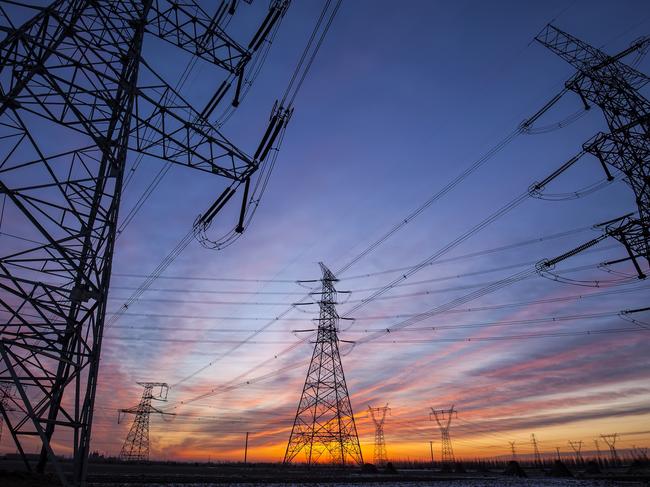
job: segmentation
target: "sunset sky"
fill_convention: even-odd
[[[250,432],[249,460],[282,461],[312,351],[309,335],[292,331],[314,327],[318,305],[291,306],[319,287],[321,260],[339,277],[339,315],[355,319],[340,322],[340,338],[362,344],[339,344],[364,457],[372,460],[374,427],[366,412],[369,406],[390,405],[385,432],[389,458],[428,460],[430,440],[439,458],[441,434],[429,416],[430,408],[457,408],[451,431],[455,455],[468,458],[507,455],[514,440],[519,454],[532,454],[531,432],[544,452],[571,451],[567,440],[582,440],[590,452],[601,434],[619,433],[617,447],[650,446],[650,357],[648,351],[650,312],[630,314],[642,324],[623,320],[618,312],[648,306],[650,282],[636,279],[630,263],[599,267],[600,263],[624,257],[624,248],[611,239],[557,265],[556,271],[567,283],[532,274],[512,285],[448,310],[447,303],[571,249],[601,234],[590,226],[636,210],[632,189],[620,178],[578,198],[529,199],[493,223],[445,253],[442,249],[579,152],[583,143],[607,127],[598,106],[582,114],[580,97],[570,92],[536,123],[540,133],[518,136],[466,180],[433,203],[357,262],[356,257],[512,132],[556,94],[574,72],[571,66],[532,39],[548,22],[613,55],[650,30],[650,3],[639,1],[517,1],[477,2],[346,0],[343,4],[300,93],[270,183],[251,226],[235,244],[218,252],[193,242],[116,322],[106,326],[94,424],[93,449],[107,455],[118,455],[133,416],[117,421],[117,409],[136,405],[142,392],[138,380],[169,383],[168,401],[154,405],[177,416],[151,415],[152,459],[199,460],[243,460],[244,433]],[[219,194],[222,183],[208,174],[174,166],[117,240],[108,312],[115,313]],[[322,1],[303,0],[292,3],[260,74],[244,102],[222,131],[248,153],[253,153],[274,102],[282,94],[322,6]],[[576,192],[604,180],[603,170],[595,158],[586,156],[545,190],[554,195]],[[174,83],[187,59],[166,44],[145,40],[143,54]],[[124,194],[121,213],[123,219],[162,166],[160,161],[144,158]],[[198,107],[204,106],[218,84],[212,67],[198,63],[184,88]],[[362,301],[415,266],[440,253],[440,257],[371,302]],[[390,328],[417,314],[442,306],[445,311],[380,337],[374,332]],[[268,2],[258,0],[241,8],[252,19],[262,16]],[[213,233],[232,225],[238,202],[217,221]],[[15,451],[9,435],[2,435],[0,452]],[[635,69],[650,74],[650,58],[645,57]],[[576,119],[559,129],[557,122]]]

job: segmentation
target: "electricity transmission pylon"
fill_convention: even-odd
[[[614,464],[617,464],[619,461],[618,454],[615,445],[618,435],[618,433],[613,433],[615,434],[600,435],[607,445],[609,447],[611,459]]]
[[[211,16],[194,0],[93,1],[87,0],[56,0],[46,6],[0,0],[0,71],[0,193],[5,203],[4,234],[0,252],[0,309],[10,316],[0,324],[0,381],[14,384],[17,413],[3,419],[28,470],[43,472],[50,461],[62,484],[82,485],[85,478],[117,222],[127,158],[132,152],[217,176],[230,188],[228,199],[240,184],[247,185],[267,153],[277,129],[264,136],[256,157],[251,157],[231,143],[208,119],[233,82],[236,86],[232,104],[238,104],[245,68],[288,5],[288,1],[273,1],[267,16],[257,31],[240,43],[223,30],[234,10],[225,3]],[[202,112],[196,109],[143,59],[143,44],[150,35],[215,68],[214,76],[225,79]],[[72,476],[65,475],[59,458],[64,454],[73,456]],[[205,225],[227,201],[225,197],[207,211],[200,223]],[[30,19],[16,26],[9,16],[24,7],[15,18]],[[26,449],[40,451],[36,463]]]
[[[374,408],[370,406],[368,408],[368,412],[372,419],[375,426],[375,431],[374,454],[373,460],[375,465],[384,466],[387,462],[387,454],[384,433],[384,425],[387,413],[389,413],[390,409],[387,403],[385,406]]]
[[[125,461],[148,461],[150,453],[149,440],[149,435],[150,415],[153,413],[164,415],[174,415],[170,413],[166,413],[152,405],[152,401],[167,401],[168,387],[167,383],[149,382],[138,382],[144,389],[141,399],[138,405],[134,407],[126,409],[120,409],[118,413],[118,422],[119,424],[121,414],[135,414],[134,419],[120,452],[119,459]],[[154,388],[159,389],[158,394],[154,395]]]
[[[570,446],[574,451],[576,455],[576,462],[579,463],[583,463],[583,459],[581,453],[583,442],[582,440],[577,441],[573,441],[569,440],[568,442]]]
[[[628,256],[610,263],[630,261],[641,279],[647,277],[641,263],[650,264],[650,156],[650,103],[639,91],[650,79],[646,75],[620,61],[626,56],[635,52],[642,56],[650,45],[650,37],[642,38],[620,53],[610,56],[588,44],[549,24],[535,39],[571,64],[578,72],[565,83],[565,89],[538,113],[543,113],[558,100],[562,94],[569,90],[578,94],[587,108],[591,102],[601,108],[610,132],[598,134],[584,144],[581,153],[569,161],[552,175],[533,189],[539,189],[570,167],[584,154],[592,154],[599,160],[608,179],[613,179],[609,166],[624,174],[624,180],[634,192],[638,213],[627,215],[603,225],[605,236],[611,236],[623,244]],[[566,258],[594,245],[605,237],[599,237],[562,256]],[[553,264],[549,261],[542,265],[548,268]]]
[[[516,441],[509,441],[510,449],[511,449],[512,461],[517,461],[516,446]]]
[[[284,463],[290,463],[300,451],[305,450],[307,464],[315,463],[326,451],[334,463],[345,465],[348,458],[358,464],[363,464],[363,459],[352,409],[338,346],[338,314],[336,310],[337,292],[334,285],[337,280],[333,273],[321,262],[322,276],[322,290],[319,304],[320,310],[317,333],[314,349],[284,457]]]
[[[535,433],[531,434],[531,441],[533,445],[534,457],[535,464],[540,465],[542,465],[542,460],[540,452],[538,446],[537,440],[534,434]]]
[[[437,409],[431,408],[430,418],[432,414],[440,429],[442,440],[442,451],[441,458],[443,465],[449,465],[454,463],[455,461],[450,434],[450,426],[453,417],[457,417],[457,412],[452,404],[451,408],[446,410],[442,409]]]

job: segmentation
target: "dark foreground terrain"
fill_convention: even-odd
[[[516,487],[538,486],[542,487],[587,486],[601,487],[610,486],[650,487],[650,465],[633,465],[604,468],[597,472],[582,465],[560,466],[551,464],[542,466],[496,465],[464,465],[456,471],[445,472],[440,469],[415,468],[411,466],[388,469],[376,469],[372,466],[349,468],[286,466],[279,464],[225,464],[163,463],[131,464],[112,462],[90,463],[88,479],[90,486],[101,487],[131,486],[135,487],[172,486],[205,487],[244,484],[250,485],[313,486],[392,486],[481,487],[495,486]],[[38,487],[59,485],[52,473],[41,476],[26,473],[21,464],[14,460],[0,460],[0,487]]]

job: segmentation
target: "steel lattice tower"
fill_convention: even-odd
[[[300,451],[305,450],[307,463],[311,465],[327,452],[334,463],[345,465],[348,458],[358,464],[363,464],[363,459],[350,400],[338,347],[338,315],[336,309],[337,294],[334,283],[338,280],[324,264],[320,263],[322,271],[322,287],[321,298],[319,302],[320,312],[315,346],[285,454],[284,463],[290,463]]]
[[[638,259],[643,258],[650,264],[650,102],[638,92],[650,79],[644,74],[621,62],[622,58],[634,52],[641,54],[650,46],[650,38],[641,38],[621,53],[611,56],[549,24],[535,39],[578,69],[577,73],[565,83],[565,89],[573,91],[579,95],[586,107],[591,103],[597,105],[602,111],[610,132],[598,134],[583,145],[583,152],[593,154],[601,163],[608,178],[612,179],[608,165],[624,173],[626,183],[633,189],[638,209],[638,216],[624,218],[621,224],[611,230],[609,234],[624,244],[629,256],[616,262],[631,260],[640,278],[645,276]]]
[[[131,427],[127,435],[119,455],[120,460],[129,461],[148,461],[150,453],[149,442],[149,435],[150,413],[167,414],[152,405],[152,400],[162,401],[166,401],[169,386],[165,383],[143,382],[138,382],[144,389],[141,400],[137,406],[126,409],[121,409],[118,413],[125,414],[134,414],[135,416]],[[154,396],[153,392],[154,388],[159,388],[159,394]]]
[[[0,55],[0,196],[6,200],[5,221],[13,226],[2,231],[19,237],[3,240],[0,258],[0,308],[4,320],[0,324],[0,381],[14,384],[16,412],[2,415],[28,470],[34,470],[29,449],[41,451],[35,469],[41,473],[49,460],[63,484],[82,484],[85,478],[117,221],[127,154],[137,153],[215,175],[232,188],[248,182],[263,158],[251,158],[236,147],[207,119],[233,82],[238,81],[233,104],[237,104],[245,67],[288,3],[273,1],[267,17],[248,44],[240,44],[223,31],[222,23],[233,12],[226,1],[210,16],[193,0],[56,0],[46,7],[30,7],[31,18],[18,27],[7,17],[8,9],[19,8],[19,1],[0,5]],[[156,37],[215,67],[226,78],[204,110],[200,113],[142,59],[144,36]],[[57,458],[64,452],[74,457],[72,477],[65,475]],[[268,154],[268,147],[259,147],[258,154]],[[224,205],[210,208],[210,217]],[[52,441],[56,426],[60,441]]]
[[[534,434],[535,433],[531,434],[531,441],[533,445],[534,456],[534,460],[537,465],[541,465],[542,463],[541,455],[538,446],[536,438]]]
[[[441,431],[442,443],[442,454],[441,456],[443,465],[453,464],[455,461],[450,434],[450,426],[453,417],[457,417],[457,412],[452,404],[451,409],[445,410],[442,409],[438,410],[431,408],[431,414],[435,419]]]
[[[512,461],[517,461],[516,445],[516,441],[509,441],[509,443],[511,450],[512,457]]]
[[[581,452],[583,441],[581,440],[577,441],[573,441],[569,440],[568,442],[570,446],[574,451],[576,455],[576,462],[580,464],[583,463],[583,460]]]
[[[600,435],[610,449],[611,460],[615,464],[619,463],[619,459],[615,445],[619,433],[614,433],[616,434]]]
[[[369,405],[368,412],[372,419],[375,426],[374,459],[374,465],[384,466],[388,461],[383,427],[385,422],[386,414],[391,411],[387,404],[382,407],[373,408]]]

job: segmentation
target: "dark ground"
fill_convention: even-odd
[[[239,484],[260,485],[334,485],[340,487],[347,485],[408,485],[446,487],[526,486],[619,486],[650,487],[650,465],[609,467],[596,474],[588,474],[584,466],[568,466],[573,478],[553,478],[553,465],[548,465],[543,468],[523,465],[521,469],[504,468],[500,465],[481,466],[465,464],[464,473],[445,472],[423,468],[399,468],[392,472],[370,466],[366,468],[347,468],[291,466],[287,467],[280,464],[227,464],[163,463],[133,464],[103,462],[89,464],[89,486],[102,487],[132,486],[137,487],[164,485],[179,487],[183,485],[203,486]],[[0,487],[39,487],[59,485],[52,473],[41,476],[27,474],[19,461],[0,459]],[[505,473],[522,470],[527,478],[515,478]],[[63,465],[67,469],[72,466],[67,463]]]

